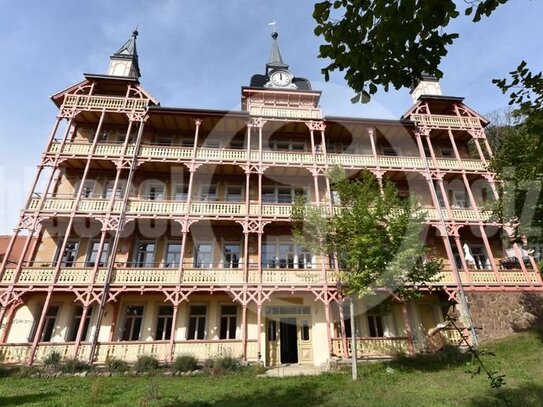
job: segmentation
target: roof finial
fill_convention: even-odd
[[[137,24],[133,32],[132,33],[132,37],[135,38],[137,37],[139,33],[138,30],[139,24]]]

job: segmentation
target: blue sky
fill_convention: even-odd
[[[353,105],[349,102],[352,92],[345,86],[341,75],[334,75],[330,83],[324,84],[319,70],[326,64],[317,58],[320,39],[313,35],[312,1],[282,1],[230,0],[226,1],[124,0],[61,1],[57,0],[0,1],[0,234],[8,234],[15,225],[54,120],[56,110],[49,96],[81,80],[83,73],[105,73],[111,56],[130,35],[135,26],[139,25],[138,47],[143,85],[165,106],[231,109],[239,109],[240,86],[247,85],[252,73],[262,73],[271,48],[269,21],[278,20],[279,42],[283,58],[295,74],[310,79],[314,88],[323,90],[322,106],[325,114],[385,118],[397,118],[410,107],[410,100],[407,89],[379,95],[368,105]],[[532,0],[511,0],[488,19],[476,24],[464,19],[451,26],[461,34],[441,66],[445,74],[441,84],[445,95],[465,96],[467,104],[484,114],[507,105],[507,100],[491,82],[492,78],[503,77],[524,58],[534,70],[543,70],[543,54],[541,50],[543,2]]]

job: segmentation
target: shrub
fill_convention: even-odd
[[[29,366],[19,366],[14,370],[12,371],[11,376],[18,379],[23,378],[27,378],[31,377],[34,373],[39,373],[39,370],[37,368]]]
[[[61,355],[60,353],[56,351],[51,351],[48,355],[47,354],[43,360],[44,365],[56,367],[60,363],[61,359]]]
[[[88,364],[75,358],[67,358],[63,363],[61,367],[61,370],[66,373],[71,373],[80,372],[86,370],[90,368]]]
[[[182,355],[177,357],[176,357],[172,365],[172,370],[176,372],[183,372],[192,371],[197,368],[197,360],[194,356],[190,355]]]
[[[111,373],[119,373],[127,371],[129,368],[128,364],[124,361],[120,359],[111,356],[107,356],[105,364],[106,364],[106,369]]]
[[[159,362],[154,356],[148,355],[139,355],[136,364],[135,363],[134,367],[137,372],[147,372],[157,370],[159,367]]]
[[[204,369],[210,369],[214,367],[214,363],[215,363],[213,359],[209,358],[205,360],[203,365]]]
[[[250,374],[256,375],[260,375],[265,373],[266,371],[266,369],[262,363],[257,363],[250,365],[248,369]]]
[[[230,356],[221,356],[223,357],[218,357],[214,360],[214,364],[212,370],[212,375],[222,375],[234,371],[238,370],[240,366],[240,362],[237,358]]]

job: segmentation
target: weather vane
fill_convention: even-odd
[[[275,21],[273,21],[267,24],[272,27],[272,32],[276,32],[276,26],[277,22]]]

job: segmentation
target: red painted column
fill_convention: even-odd
[[[404,325],[406,332],[406,333],[408,340],[408,353],[412,355],[413,354],[415,353],[415,350],[412,331],[408,313],[407,304],[403,303],[402,302],[401,309],[402,307],[402,312],[404,319]]]

